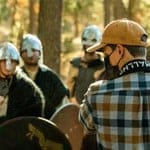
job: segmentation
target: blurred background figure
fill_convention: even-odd
[[[0,48],[0,123],[2,123],[7,120],[20,116],[30,116],[43,117],[44,107],[44,103],[45,103],[43,94],[42,93],[38,87],[23,73],[18,69],[16,68],[19,63],[19,60],[20,56],[18,50],[13,44],[8,42],[3,42],[5,43],[1,43]]]
[[[82,33],[81,38],[82,45],[83,55],[79,57],[74,57],[70,62],[70,66],[67,79],[67,83],[70,93],[70,101],[74,103],[81,104],[82,101],[85,93],[90,83],[94,82],[98,78],[100,73],[104,66],[103,59],[102,55],[99,54],[95,52],[90,53],[86,51],[88,47],[89,47],[101,41],[101,32],[98,26],[94,25],[90,25],[84,28]]]
[[[24,63],[22,67],[21,65],[22,72],[23,71],[36,83],[43,93],[46,101],[45,112],[45,116],[48,120],[51,116],[60,105],[64,105],[63,104],[68,102],[68,98],[69,94],[68,90],[63,83],[60,78],[56,73],[56,72],[47,66],[43,64],[40,63],[41,56],[42,52],[42,44],[39,38],[35,35],[30,34],[26,34],[23,38],[21,43],[20,54]]]

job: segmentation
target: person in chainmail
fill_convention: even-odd
[[[81,56],[77,56],[73,57],[70,61],[69,72],[68,70],[67,84],[69,89],[70,95],[70,101],[74,103],[81,104],[85,94],[88,88],[89,84],[97,80],[98,79],[101,72],[104,68],[104,64],[103,57],[102,55],[95,52],[90,53],[86,51],[88,47],[89,47],[101,41],[101,32],[98,26],[91,24],[93,25],[89,25],[84,28],[81,35],[82,51],[83,52]]]

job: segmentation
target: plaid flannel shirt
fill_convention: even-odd
[[[99,81],[92,84],[91,85],[88,90],[82,105],[80,106],[79,119],[84,128],[90,132],[97,132],[97,141],[99,149],[124,150],[150,150],[150,73],[139,72],[137,73],[132,73],[118,78],[113,80],[107,81]],[[100,82],[104,82],[103,84]]]

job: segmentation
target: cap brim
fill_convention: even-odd
[[[103,43],[98,43],[88,48],[87,49],[86,51],[89,52],[102,51],[102,48],[107,44]]]

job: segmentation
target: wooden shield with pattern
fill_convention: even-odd
[[[66,137],[55,124],[50,121],[43,118],[33,117],[16,117],[18,118],[11,119],[7,121],[0,125],[0,150],[72,150],[71,145],[69,141]]]
[[[78,119],[79,107],[78,105],[72,103],[68,103],[59,108],[50,119],[53,122],[57,125],[60,129],[68,138],[72,146],[72,149],[75,150],[80,150],[80,149],[81,146],[84,133],[83,135],[83,128],[80,123]]]

